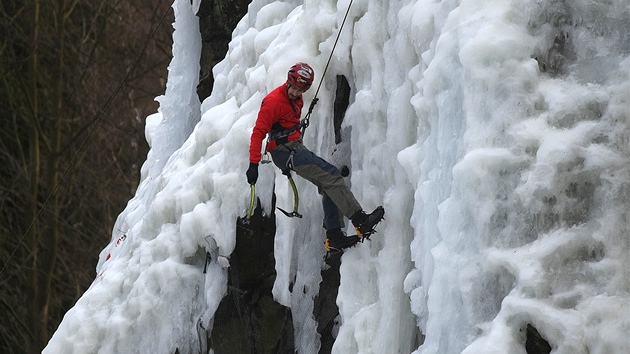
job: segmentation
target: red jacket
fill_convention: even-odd
[[[274,123],[278,123],[285,129],[289,129],[300,123],[301,113],[303,105],[303,100],[301,96],[293,101],[290,100],[287,93],[287,83],[284,83],[272,91],[265,97],[263,98],[260,110],[251,136],[250,149],[250,162],[255,163],[260,163],[261,155],[262,142],[267,133],[271,132]],[[288,141],[299,140],[301,132],[298,130],[288,136]],[[276,143],[272,139],[267,146],[267,151],[270,152],[276,147]]]

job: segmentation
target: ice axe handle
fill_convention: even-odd
[[[250,184],[250,202],[246,217],[246,220],[249,221],[253,213],[254,208],[255,204],[256,195],[255,192],[255,184]]]

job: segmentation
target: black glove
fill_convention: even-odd
[[[251,184],[256,184],[258,177],[258,164],[250,162],[249,167],[246,173],[248,183]]]

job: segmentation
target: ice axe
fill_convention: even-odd
[[[294,207],[292,212],[288,212],[283,209],[279,207],[276,208],[280,210],[280,211],[288,217],[296,217],[300,218],[304,217],[302,215],[298,213],[299,199],[298,192],[295,184],[290,172],[290,170],[286,169],[288,170],[283,170],[282,173],[287,176],[290,184],[293,191],[294,199]]]

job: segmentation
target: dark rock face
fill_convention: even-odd
[[[532,324],[527,324],[526,329],[526,338],[525,345],[527,354],[549,354],[552,349],[550,345],[539,333],[536,328],[531,325]]]
[[[346,77],[342,75],[337,75],[336,79],[337,83],[337,87],[335,95],[334,108],[334,113],[333,122],[335,134],[335,143],[338,144],[342,142],[342,137],[341,128],[345,114],[349,105],[350,101],[350,96],[351,90],[350,86]]]
[[[202,44],[200,82],[197,88],[197,92],[201,101],[209,96],[212,91],[214,80],[212,74],[212,68],[224,58],[227,52],[232,33],[238,22],[247,12],[250,1],[246,0],[203,0],[200,5],[197,15],[199,20]]]
[[[326,259],[327,269],[321,271],[322,281],[320,285],[319,293],[314,302],[314,316],[318,324],[317,330],[320,336],[321,344],[319,354],[331,353],[335,338],[336,328],[339,324],[338,322],[339,310],[336,304],[336,300],[340,283],[340,274],[339,269],[341,262],[341,254],[330,254]]]
[[[228,293],[222,300],[215,314],[213,327],[208,339],[209,346],[216,354],[227,353],[294,353],[293,332],[293,324],[290,309],[274,301],[272,294],[272,289],[276,276],[273,249],[275,230],[275,215],[263,217],[260,205],[248,223],[241,219],[237,220],[236,248],[230,256],[230,266],[228,276]]]

